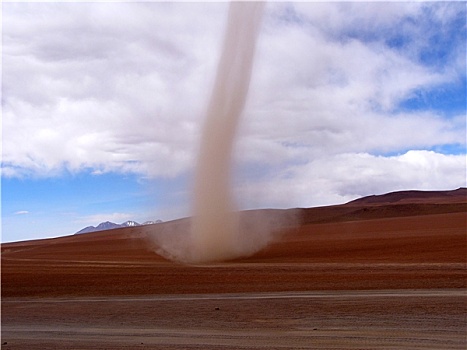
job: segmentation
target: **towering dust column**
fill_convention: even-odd
[[[245,102],[249,87],[256,42],[259,31],[264,3],[258,2],[232,2],[229,7],[228,22],[223,45],[222,53],[218,64],[216,77],[208,108],[201,140],[200,151],[195,175],[194,198],[194,207],[192,227],[192,248],[191,261],[197,263],[222,260],[235,257],[242,254],[238,243],[238,226],[230,188],[230,183],[232,150],[237,127]]]

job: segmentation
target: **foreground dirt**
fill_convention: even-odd
[[[147,240],[155,231],[184,224],[183,222],[115,230],[55,239],[2,244],[2,349],[245,349],[249,348],[370,349],[420,348],[425,349],[466,349],[466,244],[467,216],[464,196],[422,197],[412,201],[392,196],[390,200],[398,203],[381,203],[375,198],[346,205],[293,211],[301,220],[282,227],[276,240],[252,256],[228,262],[203,266],[189,266],[168,261],[154,252],[154,243]],[[280,216],[282,211],[271,211],[267,215]]]
[[[414,349],[465,349],[465,294],[460,291],[445,290],[427,291],[392,291],[365,292],[277,293],[204,294],[204,295],[129,297],[34,299],[9,299],[4,302],[4,321],[2,342],[7,342],[1,349],[229,349],[393,349],[397,348]]]

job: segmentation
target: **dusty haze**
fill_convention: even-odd
[[[240,217],[233,202],[230,185],[232,154],[238,123],[244,107],[249,87],[257,36],[259,32],[264,3],[245,3],[235,2],[230,4],[226,31],[212,93],[207,108],[205,121],[202,132],[198,160],[196,166],[193,194],[193,217],[190,225],[182,225],[179,232],[167,232],[156,237],[157,244],[161,247],[160,253],[172,259],[190,263],[203,263],[233,258],[257,251],[267,243],[268,234],[262,228],[250,233],[256,237],[247,237],[240,227],[249,227],[253,225],[240,225]]]
[[[231,3],[229,10],[228,22],[221,56],[218,65],[216,78],[207,113],[201,140],[199,157],[195,177],[193,218],[191,235],[192,241],[192,253],[191,258],[193,262],[203,262],[221,260],[241,255],[242,251],[241,240],[239,236],[238,217],[234,214],[235,208],[231,194],[230,181],[232,150],[238,124],[245,102],[249,86],[257,37],[260,27],[260,22],[264,3]]]

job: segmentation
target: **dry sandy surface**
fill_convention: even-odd
[[[41,299],[8,299],[3,307],[8,310],[5,316],[7,321],[3,328],[5,349],[141,349],[146,348],[169,349],[253,349],[257,348],[274,349],[306,348],[375,349],[405,348],[410,349],[465,349],[465,312],[465,294],[460,290],[387,290],[381,291],[353,291],[289,293],[260,293],[165,295],[129,297],[72,298]]]
[[[64,237],[55,239],[2,244],[2,349],[465,349],[467,345],[466,243],[467,211],[465,190],[436,193],[404,193],[372,197],[340,206],[295,210],[291,212],[298,218],[293,224],[282,226],[276,240],[250,257],[204,266],[189,266],[168,261],[154,252],[155,245],[146,238],[163,229],[185,226],[184,221]],[[269,211],[267,215],[278,219],[285,211]]]

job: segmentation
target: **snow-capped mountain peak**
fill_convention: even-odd
[[[129,220],[121,224],[118,224],[111,222],[108,221],[100,223],[98,226],[89,226],[84,228],[77,232],[75,233],[78,234],[93,232],[106,230],[119,228],[126,227],[135,227],[140,226],[142,225],[137,222],[132,220]],[[142,224],[143,225],[162,223],[161,219],[155,221],[147,221]]]
[[[122,227],[131,227],[140,226],[140,224],[134,221],[133,221],[130,220],[125,222],[120,225]]]

